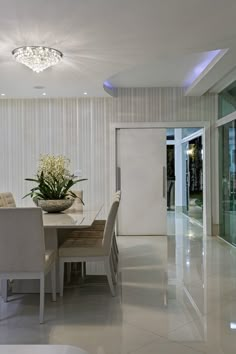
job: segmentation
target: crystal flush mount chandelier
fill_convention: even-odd
[[[52,48],[40,46],[24,46],[15,49],[11,52],[17,62],[21,63],[25,65],[37,73],[41,72],[50,67],[55,65],[60,62],[63,56],[63,54],[58,50]]]

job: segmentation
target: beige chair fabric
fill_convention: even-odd
[[[100,261],[104,262],[104,265],[108,281],[112,295],[114,296],[115,294],[113,283],[115,280],[111,251],[113,241],[115,222],[119,205],[119,201],[115,200],[112,204],[104,229],[103,236],[100,240],[98,239],[89,241],[87,240],[72,238],[66,240],[59,249],[60,269],[60,295],[63,296],[64,276],[64,263],[77,262],[89,262],[93,261],[97,262]]]
[[[103,232],[105,227],[106,221],[107,220],[95,220],[91,226],[90,227],[83,230],[77,230],[79,229],[72,230],[68,230],[67,238],[68,237],[73,237],[71,238],[82,237],[103,237]],[[121,193],[122,192],[118,191],[114,194],[113,199],[113,201],[117,201],[120,202],[121,197]],[[98,231],[97,234],[93,231]],[[98,232],[101,231],[101,233]]]
[[[0,193],[2,199],[5,203],[5,208],[14,208],[16,207],[16,203],[12,193],[8,192],[4,192],[6,193]]]
[[[45,251],[44,233],[41,208],[0,208],[0,278],[5,280],[10,279],[40,279],[40,323],[43,323],[44,307],[44,280],[45,276],[51,269],[52,273],[52,279],[53,299],[54,301],[56,296],[55,289],[55,270],[56,252],[53,250],[49,250]]]
[[[102,239],[106,223],[106,220],[95,220],[93,224],[90,227],[83,230],[69,230],[66,234],[66,238],[65,236],[63,242],[67,239],[78,239],[82,240],[83,238],[85,244],[91,244],[93,241],[96,242],[97,239]],[[119,254],[118,243],[117,245],[116,235],[113,236],[112,247],[112,259],[114,271],[117,273],[118,269]],[[117,191],[114,195],[113,197],[113,201],[116,200],[120,202],[121,195],[121,191]],[[71,267],[68,263],[67,266],[67,280],[69,281],[71,277]],[[82,269],[82,276],[84,277],[86,273],[86,265],[84,262]],[[76,244],[79,245],[79,242]]]
[[[68,239],[78,239],[76,238],[83,239],[99,239],[103,238],[103,234],[106,222],[106,220],[95,220],[90,227],[83,230],[73,229],[64,229],[58,230],[58,236],[59,246]],[[118,266],[118,256],[119,252],[115,234],[113,238],[113,243],[112,252],[114,253],[113,258],[113,262],[114,268],[117,272]],[[69,282],[71,278],[71,268],[71,264],[67,263],[67,281]],[[121,193],[122,192],[118,191],[113,195],[113,201],[115,200],[120,201]],[[84,277],[86,273],[86,264],[84,263],[82,268],[82,276]],[[72,265],[75,269],[77,267],[75,263]]]
[[[0,208],[2,208],[7,207],[6,202],[2,195],[2,193],[0,193]]]
[[[114,233],[115,221],[119,204],[119,201],[114,201],[111,207],[106,224],[104,229],[103,236],[99,245],[99,249],[95,249],[91,248],[84,250],[81,246],[84,244],[86,247],[86,242],[82,243],[80,239],[73,238],[69,238],[69,239],[65,241],[59,249],[59,256],[66,257],[70,257],[73,253],[73,255],[83,256],[86,252],[86,256],[89,254],[93,255],[101,254],[99,255],[109,256],[111,251],[112,241],[113,235]],[[85,236],[86,238],[86,231],[84,231]],[[76,248],[78,244],[78,250]]]

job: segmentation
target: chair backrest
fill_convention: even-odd
[[[7,207],[6,202],[2,195],[2,193],[0,193],[0,208],[2,208]]]
[[[45,256],[45,248],[44,233],[41,208],[0,208],[0,273],[5,272],[44,272]]]
[[[119,205],[119,200],[115,199],[113,202],[108,215],[108,218],[107,218],[104,230],[103,239],[103,245],[108,254],[110,253],[112,244],[113,234],[114,236],[115,223],[118,209]]]
[[[5,205],[3,206],[6,207],[16,207],[16,204],[12,193],[10,192],[3,192],[5,193],[0,193],[0,198]]]
[[[113,198],[114,199],[118,198],[120,201],[121,197],[121,191],[118,191],[114,193]]]

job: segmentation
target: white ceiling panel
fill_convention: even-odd
[[[140,86],[181,86],[185,84],[189,74],[199,62],[204,53],[219,49],[230,48],[235,45],[236,29],[235,23],[236,1],[230,0],[116,0],[0,0],[0,91],[6,93],[6,97],[39,97],[44,90],[48,96],[57,97],[82,96],[85,90],[89,96],[97,96],[106,95],[103,89],[103,82],[110,78],[121,86],[132,86],[136,83]],[[14,48],[26,45],[41,45],[53,47],[63,52],[64,56],[63,60],[60,64],[40,74],[33,73],[27,68],[14,61],[11,52]],[[42,90],[35,90],[34,86],[44,86]]]

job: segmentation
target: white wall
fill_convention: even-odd
[[[21,200],[22,196],[29,191],[30,184],[24,181],[24,178],[33,176],[36,171],[37,164],[40,153],[47,153],[64,154],[71,159],[72,171],[81,169],[83,176],[89,179],[83,184],[85,203],[105,201],[108,206],[110,199],[110,182],[109,178],[110,170],[110,122],[139,122],[206,121],[215,122],[217,115],[216,109],[217,105],[216,96],[211,94],[200,97],[185,97],[183,89],[175,88],[129,88],[119,89],[117,98],[79,98],[35,99],[16,100],[0,99],[0,161],[1,165],[0,180],[0,191],[13,191],[18,205],[29,204],[30,200]],[[217,215],[213,215],[215,220]]]

